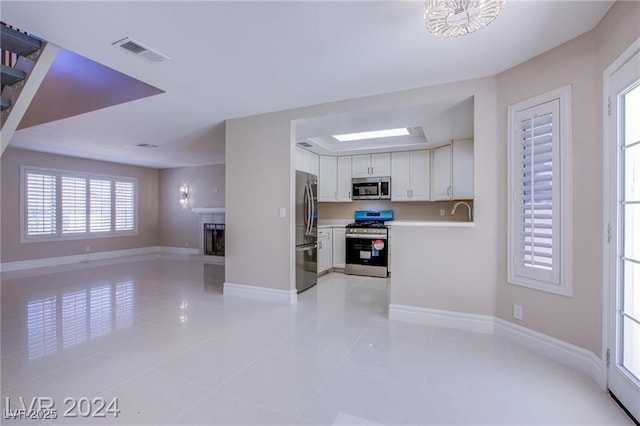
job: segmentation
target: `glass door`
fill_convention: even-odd
[[[608,275],[607,280],[609,298],[608,315],[609,326],[608,335],[608,388],[636,419],[640,421],[640,53],[637,48],[635,54],[609,76],[609,100],[608,143],[611,149],[608,158],[609,184],[608,241],[606,249],[608,253]]]

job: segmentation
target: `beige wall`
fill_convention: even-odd
[[[497,272],[502,259],[500,255],[505,239],[504,224],[498,220],[501,210],[499,186],[500,176],[497,165],[503,156],[499,149],[495,125],[497,108],[495,79],[489,78],[466,83],[458,88],[451,87],[452,94],[463,87],[474,94],[474,170],[474,217],[475,227],[469,228],[441,227],[392,227],[390,235],[392,270],[390,304],[485,315],[493,315],[495,310],[495,287],[498,280]]]
[[[224,207],[225,189],[225,164],[204,166],[164,169],[160,170],[160,217],[159,246],[198,248],[202,237],[199,215],[193,212],[191,208],[216,207]],[[187,185],[189,192],[189,206],[183,207],[179,201],[179,192],[182,185]]]
[[[225,174],[226,190],[225,205],[226,211],[225,244],[225,281],[229,283],[257,286],[289,291],[296,288],[292,274],[293,244],[293,225],[291,221],[293,204],[294,154],[291,143],[291,127],[290,120],[285,113],[277,113],[226,121],[226,169]],[[279,216],[279,208],[285,208],[287,217],[282,220]]]
[[[1,263],[73,255],[84,254],[86,246],[91,246],[91,252],[100,252],[153,246],[157,245],[157,233],[159,222],[158,190],[159,176],[158,170],[154,169],[83,159],[9,148],[2,155],[1,179],[2,209],[1,220],[1,247]],[[111,238],[86,239],[69,241],[20,243],[20,166],[33,166],[57,169],[136,178],[138,183],[138,234],[134,236]]]
[[[515,302],[523,306],[524,319],[519,324],[584,348],[601,356],[602,348],[602,263],[603,208],[602,187],[603,183],[602,146],[603,87],[602,74],[609,64],[640,36],[640,2],[616,2],[596,29],[588,33],[497,76],[499,97],[498,130],[507,128],[507,106],[539,94],[567,85],[572,86],[573,130],[573,214],[572,223],[573,239],[571,243],[573,252],[573,297],[565,297],[506,284],[506,265],[502,263],[499,270],[500,282],[497,288],[497,317],[512,322],[512,306]],[[499,134],[500,151],[504,152],[497,164],[503,177],[500,181],[500,205],[506,205],[506,165],[507,133],[503,130]],[[501,223],[506,223],[506,209],[498,212]],[[504,259],[505,248],[501,248],[500,258]]]

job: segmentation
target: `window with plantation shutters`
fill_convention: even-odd
[[[516,284],[565,295],[571,295],[570,252],[570,210],[571,206],[570,163],[570,91],[568,87],[513,106],[509,108],[509,194],[509,283]]]
[[[133,230],[135,225],[135,217],[134,213],[135,209],[134,200],[135,200],[134,187],[133,182],[115,181],[115,227],[116,231],[122,231]]]
[[[107,232],[111,231],[111,181],[107,180],[102,180],[90,179],[90,232]]]
[[[133,235],[137,232],[136,225],[136,179],[90,175],[81,173],[26,167],[21,168],[23,184],[21,204],[23,212],[22,242],[85,238]]]
[[[31,173],[26,176],[24,189],[26,202],[26,233],[31,236],[50,235],[56,234],[57,222],[57,179],[55,174],[41,173]]]
[[[87,229],[86,223],[87,221],[87,200],[86,193],[87,187],[85,178],[72,177],[68,176],[62,176],[61,181],[62,224],[62,234],[85,233]]]

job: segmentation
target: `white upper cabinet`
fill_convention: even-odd
[[[448,200],[452,199],[451,176],[451,162],[452,154],[451,145],[449,144],[433,149],[432,180],[432,200]]]
[[[296,147],[296,170],[302,171],[313,174],[317,176],[319,173],[319,156],[312,152],[306,150],[297,146]]]
[[[428,201],[430,192],[429,181],[430,172],[429,153],[428,149],[419,151],[401,152],[395,152],[391,154],[391,181],[392,191],[391,193],[392,201]]]
[[[452,175],[453,199],[474,199],[474,148],[473,139],[466,140],[454,141],[452,148]]]
[[[352,176],[352,160],[351,156],[345,156],[341,157],[337,157],[337,201],[344,202],[351,202],[351,192],[352,188],[351,184]]]
[[[432,178],[432,200],[472,199],[474,196],[473,188],[474,184],[473,177],[474,173],[473,164],[473,140],[461,140],[459,141],[454,141],[450,144],[433,149],[431,174]]]
[[[352,156],[352,177],[368,177],[391,176],[391,157],[390,153],[377,153],[379,154],[356,155]]]
[[[318,194],[318,202],[331,201],[337,201],[337,158],[332,156],[319,156]]]
[[[323,202],[351,202],[351,157],[319,156],[319,163],[318,194],[318,201]]]

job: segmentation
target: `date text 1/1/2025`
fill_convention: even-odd
[[[15,398],[5,397],[5,401],[2,418],[6,420],[11,419],[29,419],[52,420],[58,418],[60,415],[54,399],[50,397],[37,397],[29,398],[19,397]],[[90,398],[84,397],[66,397],[63,402],[65,410],[61,413],[61,417],[70,418],[78,417],[83,418],[94,417],[98,418],[103,417],[118,417],[120,410],[118,406],[118,398],[114,397],[110,402],[101,397]]]

